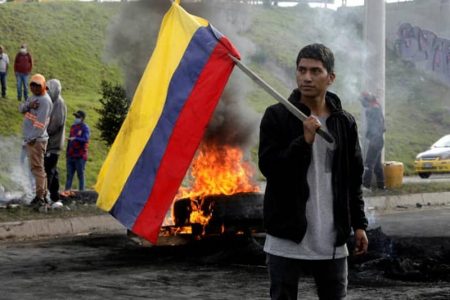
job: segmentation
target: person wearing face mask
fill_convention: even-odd
[[[33,66],[33,62],[31,54],[29,53],[25,44],[22,44],[15,58],[14,69],[16,77],[17,85],[17,97],[18,101],[22,101],[22,94],[26,101],[28,97],[28,78]],[[22,93],[23,90],[23,95]]]
[[[9,59],[8,55],[4,52],[4,47],[0,45],[0,76],[1,92],[2,98],[6,98],[6,90],[7,86],[6,83],[7,73],[9,65]]]
[[[53,105],[49,123],[47,130],[49,137],[47,148],[44,161],[45,169],[47,176],[47,183],[51,201],[52,201],[54,206],[61,205],[59,195],[59,175],[57,167],[59,155],[64,146],[65,126],[67,112],[67,108],[61,95],[62,88],[59,79],[52,79],[47,82],[48,93],[52,101]]]
[[[66,160],[67,176],[64,195],[70,193],[73,177],[76,171],[79,182],[79,191],[83,191],[85,187],[84,172],[87,159],[90,134],[89,126],[84,122],[86,115],[84,111],[80,110],[74,113],[75,120],[70,130],[70,134],[68,140],[66,156]]]

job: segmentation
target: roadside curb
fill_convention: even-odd
[[[126,234],[126,228],[109,214],[104,215],[81,217],[49,219],[10,222],[0,223],[0,243],[11,241],[24,240],[46,239],[59,237],[107,233],[121,233]],[[367,210],[388,211],[400,207],[435,206],[450,205],[450,192],[445,192],[441,193],[422,193],[402,195],[370,196],[365,196],[365,205]]]
[[[389,210],[394,209],[398,207],[405,206],[405,207],[418,205],[423,206],[429,206],[450,205],[450,192],[442,192],[440,193],[421,193],[401,195],[372,196],[374,197],[366,196],[364,197],[365,203],[366,208],[381,210]]]
[[[0,243],[11,240],[16,240],[41,239],[65,236],[72,236],[96,233],[126,233],[126,229],[119,222],[109,215],[100,215],[98,216],[78,217],[62,219],[47,219],[11,222],[0,223]]]

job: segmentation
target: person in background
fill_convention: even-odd
[[[73,177],[76,171],[79,182],[79,191],[83,191],[85,188],[85,180],[84,175],[85,167],[88,155],[88,148],[90,136],[90,131],[89,126],[85,123],[86,113],[80,110],[74,113],[75,121],[71,127],[67,147],[66,158],[67,178],[65,188],[65,195],[71,192]]]
[[[61,95],[62,86],[58,79],[52,79],[47,82],[48,92],[53,104],[53,108],[51,114],[49,124],[47,130],[49,137],[47,148],[44,161],[45,165],[45,169],[47,176],[47,183],[51,201],[55,203],[60,202],[59,191],[60,186],[59,181],[59,175],[57,166],[60,152],[63,148],[64,144],[65,130],[65,125],[67,112],[67,108]]]
[[[22,44],[15,58],[14,65],[14,69],[16,77],[17,85],[17,97],[18,101],[22,101],[22,88],[23,90],[23,96],[26,101],[28,97],[28,78],[33,66],[33,62],[31,54],[28,52],[26,44]]]
[[[310,273],[314,278],[319,299],[345,299],[347,292],[348,275],[347,258],[349,254],[346,244],[353,228],[355,240],[354,254],[358,255],[367,252],[368,242],[365,230],[369,223],[365,215],[361,187],[363,166],[356,122],[353,116],[342,109],[341,102],[337,95],[328,91],[335,79],[334,64],[334,56],[331,50],[322,44],[312,44],[301,49],[296,60],[296,74],[297,86],[288,100],[308,117],[302,123],[280,103],[267,107],[260,125],[259,168],[267,180],[264,198],[264,224],[267,233],[264,248],[266,253],[270,282],[270,295],[272,299],[297,299],[299,280],[303,272]],[[334,143],[329,143],[315,133],[319,128],[330,133],[334,139]]]
[[[367,128],[365,136],[368,141],[368,146],[365,158],[364,166],[363,185],[366,189],[371,189],[372,177],[375,173],[376,181],[376,187],[381,190],[385,190],[385,184],[384,171],[382,161],[382,150],[384,146],[384,141],[385,123],[381,107],[375,96],[371,93],[363,92],[360,99],[365,111],[365,113]]]
[[[1,90],[1,94],[2,98],[6,98],[7,84],[7,75],[9,64],[9,59],[8,55],[4,52],[4,48],[1,44],[0,47],[0,78]]]
[[[47,206],[46,196],[47,192],[47,180],[44,165],[44,155],[46,150],[48,139],[47,129],[49,122],[52,109],[52,102],[49,96],[46,92],[46,84],[45,77],[40,74],[36,74],[31,77],[30,88],[32,95],[24,102],[20,103],[19,107],[19,111],[24,114],[23,129],[23,134],[31,171],[35,179],[35,197],[30,204],[36,209]]]

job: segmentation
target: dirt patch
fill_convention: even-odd
[[[388,237],[379,228],[367,231],[370,243],[369,248],[369,253],[362,257],[350,257],[349,261],[349,265],[354,271],[355,276],[359,276],[362,278],[374,277],[406,281],[411,282],[439,282],[443,281],[450,282],[450,239],[439,237]],[[349,242],[349,249],[354,246]]]

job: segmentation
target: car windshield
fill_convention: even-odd
[[[446,135],[440,139],[435,143],[432,146],[432,148],[439,148],[450,147],[450,135]]]

